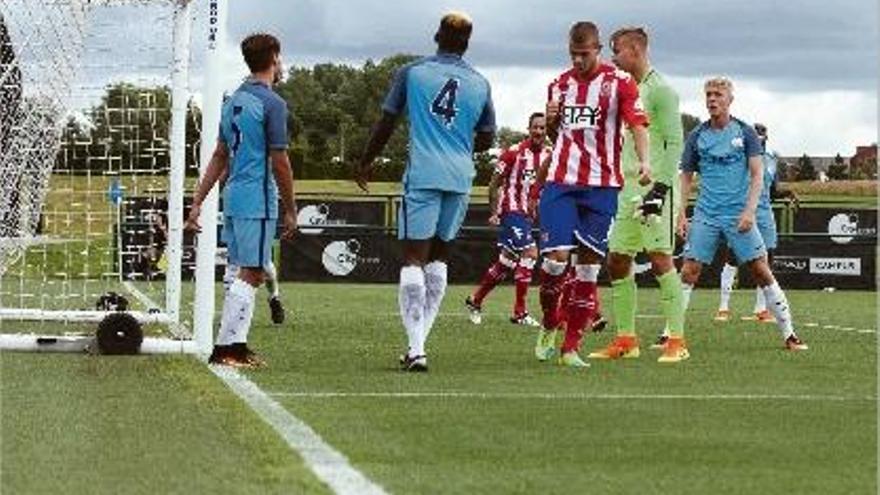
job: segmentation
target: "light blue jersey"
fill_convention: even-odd
[[[440,52],[434,56],[423,58],[403,67],[396,73],[390,90],[383,104],[384,111],[398,116],[407,108],[410,128],[409,161],[403,180],[405,189],[432,189],[466,194],[470,191],[475,172],[473,160],[474,132],[495,132],[495,115],[488,81],[458,55]]]
[[[758,137],[753,128],[738,119],[733,118],[723,129],[713,129],[707,121],[701,124],[691,132],[685,145],[680,167],[682,171],[700,173],[700,189],[695,208],[695,217],[721,226],[736,221],[746,204],[750,180],[748,158],[760,155],[762,150]]]
[[[278,192],[269,157],[269,150],[285,150],[288,144],[287,125],[287,106],[284,100],[264,83],[253,79],[247,79],[224,103],[222,109],[219,138],[226,146],[230,153],[229,172],[223,193],[224,215],[237,218],[274,219],[278,217]]]

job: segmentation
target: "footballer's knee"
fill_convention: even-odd
[[[431,241],[421,240],[403,240],[403,252],[404,264],[410,266],[423,266],[427,263],[431,248]]]
[[[552,260],[555,262],[563,263],[567,263],[569,259],[569,252],[566,250],[555,250],[545,253],[544,256],[546,258]]]
[[[683,283],[691,285],[695,285],[700,275],[702,266],[698,261],[687,259],[683,264],[681,272],[681,278]]]
[[[612,252],[609,256],[607,262],[607,266],[609,274],[612,280],[619,280],[628,276],[631,270],[632,261],[632,257],[621,253],[616,253]]]
[[[238,277],[245,282],[254,287],[259,287],[265,281],[265,273],[262,268],[241,267],[238,273]]]
[[[654,253],[649,253],[649,257],[654,275],[659,277],[675,269],[675,266],[671,255],[663,253],[656,252]]]
[[[431,242],[427,260],[430,262],[435,261],[441,261],[446,263],[450,249],[450,242],[443,241],[438,238],[431,239]]]
[[[771,285],[776,281],[771,271],[766,257],[762,257],[748,262],[748,267],[751,274],[757,285],[760,287]]]

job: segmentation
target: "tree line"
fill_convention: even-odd
[[[418,57],[399,53],[376,62],[369,60],[361,67],[330,63],[291,68],[285,81],[275,87],[289,105],[290,157],[298,179],[350,179],[354,163],[365,146],[372,126],[380,116],[382,103],[395,71]],[[144,87],[124,83],[110,85],[98,102],[80,115],[70,118],[65,126],[61,152],[57,157],[56,169],[76,173],[125,173],[166,174],[170,166],[168,134],[171,117],[171,95],[168,86]],[[403,117],[378,162],[373,178],[377,181],[400,181],[407,159],[408,122]],[[189,104],[186,120],[186,169],[188,175],[197,175],[198,169],[201,110],[194,104]],[[828,176],[833,179],[869,177],[872,170],[876,170],[876,162],[846,165],[839,155],[836,164],[829,169]],[[814,180],[818,175],[809,157],[805,155],[780,173],[785,180]],[[500,128],[496,138],[496,147],[504,148],[526,137],[524,121],[522,129]],[[492,171],[492,157],[485,153],[477,156],[477,184],[487,184]],[[700,122],[698,117],[683,112],[682,120],[685,136]]]

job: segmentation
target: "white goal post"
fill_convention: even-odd
[[[217,192],[203,204],[202,231],[196,240],[184,238],[185,196],[206,165],[216,140],[222,91],[218,77],[227,0],[0,0],[0,223],[0,349],[51,351],[82,350],[93,343],[93,326],[84,331],[84,324],[99,322],[113,311],[94,306],[102,295],[114,291],[131,301],[129,313],[149,328],[140,352],[177,352],[206,354],[213,343]],[[201,105],[194,105],[189,89],[192,58],[204,63]],[[207,51],[192,57],[193,46]]]

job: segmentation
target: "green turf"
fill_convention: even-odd
[[[511,296],[509,288],[492,295],[483,327],[470,326],[459,306],[467,288],[451,287],[429,346],[431,371],[426,375],[405,375],[395,370],[395,357],[405,341],[395,313],[395,290],[386,286],[285,286],[285,299],[297,312],[289,329],[257,329],[253,340],[272,365],[250,375],[265,391],[287,393],[334,392],[447,392],[487,394],[481,397],[306,397],[274,396],[313,427],[369,475],[394,492],[445,493],[775,493],[872,493],[876,491],[876,335],[805,326],[800,333],[814,348],[802,355],[784,353],[775,327],[737,321],[721,326],[710,322],[718,292],[703,290],[695,295],[689,339],[694,358],[677,367],[655,363],[656,353],[646,349],[638,361],[595,363],[591,369],[579,372],[532,360],[533,333],[505,322]],[[875,316],[873,293],[790,292],[796,314],[803,323],[873,329]],[[811,396],[816,400],[737,400],[633,398],[629,399],[589,399],[606,394],[644,396],[662,394]],[[656,290],[645,290],[640,314],[657,316]],[[752,291],[739,291],[733,306],[741,315],[752,305]],[[661,326],[657,317],[638,320],[647,339]],[[587,337],[587,348],[607,343],[611,334]],[[522,394],[547,394],[545,398],[522,398]]]
[[[451,286],[428,347],[431,371],[417,376],[396,371],[396,358],[405,341],[396,312],[396,287],[385,285],[282,284],[283,298],[291,313],[283,327],[271,326],[261,290],[250,342],[270,363],[265,369],[246,372],[247,376],[349,458],[353,465],[392,493],[807,493],[828,494],[877,493],[876,334],[864,332],[876,326],[876,293],[788,291],[802,335],[812,349],[799,355],[783,352],[776,327],[737,320],[724,325],[711,322],[718,291],[698,289],[693,299],[688,338],[693,358],[679,365],[660,365],[645,344],[640,360],[594,363],[590,370],[571,370],[533,360],[533,332],[506,323],[512,295],[509,287],[500,288],[486,303],[483,326],[470,325],[460,305],[470,287]],[[23,356],[3,354],[3,488],[37,486],[52,492],[57,476],[45,477],[34,466],[56,466],[77,481],[67,493],[80,493],[100,479],[117,479],[130,463],[145,459],[160,467],[161,477],[143,476],[140,485],[159,493],[182,486],[202,494],[209,489],[197,475],[218,466],[240,466],[255,493],[266,493],[305,479],[297,459],[202,367],[188,359],[150,358],[107,359],[76,356]],[[639,330],[648,341],[661,326],[656,289],[640,291]],[[751,309],[753,291],[736,291],[732,306],[737,317]],[[604,345],[612,337],[610,331],[587,337],[586,348]],[[218,445],[212,431],[232,431],[233,441]],[[45,434],[37,424],[62,424],[74,427]],[[311,480],[286,491],[295,494],[318,486]],[[330,391],[356,394],[330,397],[314,395]],[[538,313],[535,290],[531,307]],[[610,292],[602,290],[607,308]]]
[[[74,355],[23,354],[5,352],[0,356],[2,421],[0,488],[1,493],[132,494],[183,493],[327,493],[326,488],[311,474],[285,443],[200,363],[188,357],[117,357]]]

